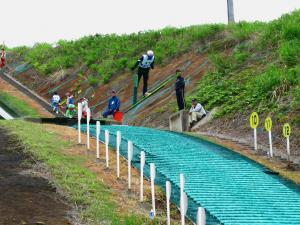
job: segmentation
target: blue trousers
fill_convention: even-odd
[[[104,114],[102,114],[104,118],[106,118],[110,115],[114,115],[114,111],[109,109],[107,109],[102,113]]]

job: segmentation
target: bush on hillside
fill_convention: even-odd
[[[280,52],[280,56],[283,62],[284,63],[288,66],[295,66],[300,60],[300,37],[299,40],[293,40],[285,42],[283,42],[283,43],[279,50]]]

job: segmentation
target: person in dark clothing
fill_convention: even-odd
[[[177,102],[179,110],[179,111],[185,109],[185,101],[184,96],[185,82],[184,78],[181,76],[181,72],[178,68],[176,71],[176,73],[177,77],[175,85],[175,89],[176,93]]]
[[[106,110],[104,111],[103,116],[105,118],[106,118],[110,115],[114,115],[117,111],[118,113],[121,103],[119,99],[116,95],[116,91],[114,90],[112,90],[112,96],[109,100],[108,106]]]
[[[143,96],[145,96],[149,94],[150,93],[147,93],[148,84],[149,72],[150,69],[154,69],[154,59],[155,59],[153,51],[150,50],[146,52],[148,53],[144,55],[136,62],[136,64],[131,68],[133,72],[138,65],[138,84],[140,81],[141,77],[143,77],[144,86],[143,87]]]

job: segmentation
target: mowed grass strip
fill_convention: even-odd
[[[11,121],[0,121],[0,125],[9,129],[13,134],[17,135],[26,147],[26,151],[33,156],[35,160],[39,161],[44,163],[51,173],[54,179],[54,184],[65,192],[67,200],[72,204],[77,206],[80,211],[81,219],[84,224],[97,224],[124,225],[159,224],[159,221],[152,221],[140,215],[124,215],[117,212],[117,203],[112,199],[109,187],[97,179],[96,174],[83,166],[86,160],[83,156],[75,156],[67,154],[66,150],[71,148],[74,144],[63,140],[55,133],[47,131],[43,125],[19,120]]]
[[[22,117],[38,117],[40,116],[38,112],[27,104],[27,103],[20,99],[7,93],[0,91],[0,102],[1,102],[11,110],[15,112],[18,115]]]

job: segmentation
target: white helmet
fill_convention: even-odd
[[[151,50],[148,50],[147,53],[148,56],[153,56],[154,54],[155,53]]]

